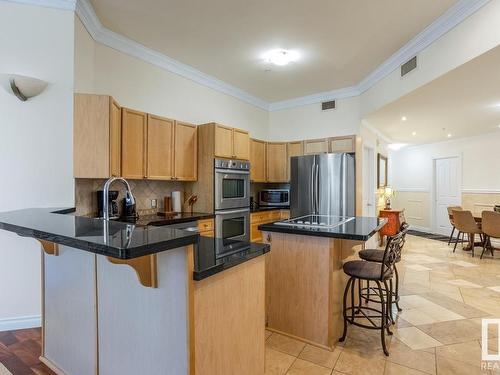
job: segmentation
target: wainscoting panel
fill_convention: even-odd
[[[469,210],[473,212],[473,214],[480,215],[482,211],[487,210],[493,210],[495,205],[500,205],[500,193],[494,192],[462,192],[462,205],[464,209]]]
[[[431,212],[429,204],[430,200],[430,193],[423,191],[396,191],[396,193],[392,200],[392,207],[395,209],[404,209],[407,222],[412,226],[424,229],[425,228],[430,228],[430,220]]]

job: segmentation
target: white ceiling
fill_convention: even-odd
[[[489,132],[500,132],[500,68],[500,47],[497,47],[438,78],[422,87],[391,103],[365,118],[364,122],[374,127],[394,142],[415,144],[441,141],[449,139],[446,134],[452,134],[452,139],[471,136]],[[400,120],[404,115],[408,119],[405,121]],[[416,135],[411,134],[415,131]]]
[[[457,0],[317,0],[313,1],[295,0],[140,0],[90,0],[97,15],[105,27],[269,102],[274,102],[355,85],[453,5]],[[284,67],[270,67],[261,61],[260,56],[264,51],[277,47],[298,50],[302,55],[302,60]]]

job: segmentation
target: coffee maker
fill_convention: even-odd
[[[118,206],[118,205],[116,201],[118,197],[119,193],[118,191],[109,191],[108,199],[109,203],[109,215],[110,219],[115,219],[119,217]],[[102,217],[104,216],[103,211],[103,190],[100,190],[95,193],[97,193],[98,213],[98,217]]]

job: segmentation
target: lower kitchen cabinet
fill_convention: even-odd
[[[209,237],[214,237],[214,227],[215,227],[214,223],[214,219],[205,219],[203,220],[199,220],[198,223],[198,228],[200,236]]]
[[[289,210],[270,210],[268,211],[264,211],[251,213],[250,219],[251,233],[251,242],[263,242],[262,233],[258,228],[260,225],[286,219],[289,218]]]

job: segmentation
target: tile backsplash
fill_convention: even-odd
[[[139,213],[152,213],[164,210],[164,196],[171,196],[171,192],[175,190],[186,191],[186,184],[182,182],[170,181],[136,180],[127,180],[130,185],[136,201],[137,209]],[[75,204],[78,215],[95,215],[97,212],[97,200],[96,191],[102,190],[106,179],[75,179]],[[110,190],[116,190],[121,191],[117,200],[120,212],[125,191],[121,183],[115,182]],[[157,208],[152,210],[151,206],[151,199],[157,199]]]

